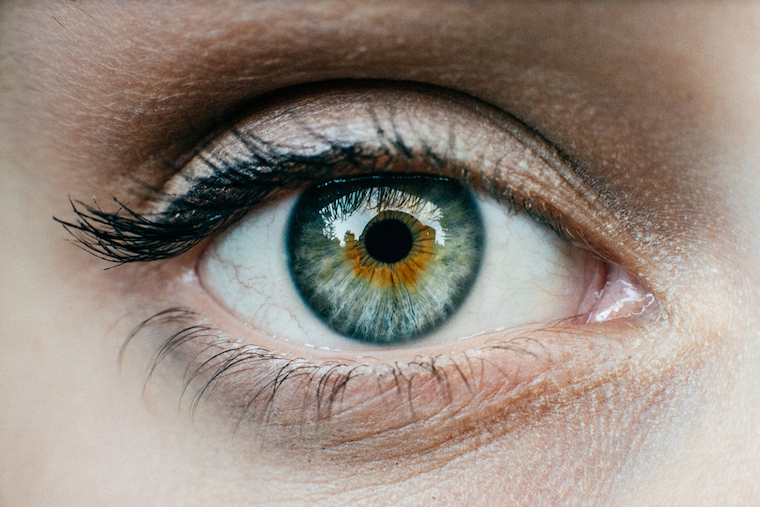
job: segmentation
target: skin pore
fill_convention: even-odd
[[[760,4],[753,2],[512,2],[252,2],[240,0],[132,2],[82,1],[1,2],[0,8],[0,256],[0,505],[367,505],[474,504],[754,505],[760,497],[760,424],[757,319],[760,253],[760,147]],[[147,378],[155,353],[180,325],[204,325],[287,358],[355,364],[357,353],[320,351],[277,340],[236,319],[205,292],[193,274],[213,236],[175,259],[114,267],[79,250],[54,217],[72,222],[71,198],[115,212],[114,197],[138,212],[149,212],[146,187],[160,189],[207,144],[264,107],[326,89],[340,97],[360,87],[381,87],[465,96],[488,118],[515,117],[575,163],[574,169],[596,199],[562,204],[562,209],[607,259],[634,273],[658,300],[659,310],[650,316],[556,330],[541,327],[521,346],[533,354],[490,354],[483,362],[500,366],[450,386],[445,398],[428,365],[417,370],[416,411],[389,395],[369,395],[361,381],[352,382],[333,417],[304,423],[297,383],[284,384],[280,412],[267,423],[240,417],[248,384],[222,385],[194,407],[191,402],[204,377],[184,389],[196,350],[171,352]],[[437,356],[454,358],[511,336],[508,331],[450,343],[375,352],[367,363],[407,365]],[[148,328],[122,347],[137,325],[164,310],[182,307],[204,316]],[[442,370],[453,378],[453,363],[442,360]]]

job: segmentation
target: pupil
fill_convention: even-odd
[[[380,221],[373,225],[365,232],[364,243],[366,250],[372,257],[381,262],[388,263],[395,263],[403,259],[408,255],[412,248],[413,240],[412,234],[408,226],[399,220],[395,219],[388,219]]]

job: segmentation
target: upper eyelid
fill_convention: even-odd
[[[542,160],[552,171],[534,172],[514,170],[522,161],[522,155],[506,154],[514,160],[503,162],[503,168],[508,168],[510,180],[507,184],[518,190],[537,184],[560,186],[570,189],[576,194],[574,198],[584,202],[600,217],[603,223],[614,224],[620,232],[625,232],[625,224],[619,223],[613,210],[604,202],[577,162],[559,147],[551,142],[536,128],[495,107],[476,99],[451,90],[409,83],[370,82],[342,84],[328,83],[322,86],[313,86],[307,90],[310,95],[320,95],[320,88],[333,95],[354,94],[360,97],[364,94],[400,89],[398,93],[382,98],[381,108],[387,107],[391,129],[387,122],[376,129],[381,132],[378,136],[402,158],[412,156],[405,142],[405,137],[396,131],[393,122],[404,115],[403,108],[395,106],[391,101],[407,95],[432,98],[434,107],[436,102],[444,107],[448,104],[476,118],[480,121],[506,133],[519,143],[519,150],[529,151],[531,156]],[[196,160],[215,154],[214,143],[219,143],[226,137],[247,144],[245,136],[240,130],[251,118],[248,114],[245,119],[229,127],[226,134],[219,135],[197,155]],[[451,155],[445,150],[428,149],[423,146],[425,156],[432,156],[426,162],[434,164]],[[298,98],[304,90],[297,89],[287,91],[284,97],[275,97],[274,101],[287,102],[292,97]],[[312,131],[315,139],[331,144],[336,149],[346,148],[339,143]],[[475,170],[467,174],[455,174],[452,176],[465,178],[480,172]],[[448,143],[468,143],[468,139],[450,139]],[[266,114],[266,101],[257,114]],[[455,116],[453,122],[462,121]],[[377,153],[371,153],[368,158],[374,157]],[[370,110],[367,115],[376,115]],[[466,161],[470,163],[477,163],[480,161]],[[497,192],[509,189],[499,188]],[[420,156],[419,150],[414,156]],[[444,166],[449,161],[443,160]]]
[[[391,82],[374,83],[327,84],[311,87],[314,91],[295,88],[273,98],[194,149],[194,157],[160,190],[154,194],[154,203],[141,213],[125,207],[116,212],[103,211],[96,206],[73,203],[78,221],[58,220],[88,249],[102,258],[120,263],[170,258],[183,253],[236,218],[278,186],[262,187],[262,196],[239,198],[238,209],[226,209],[218,204],[219,195],[194,201],[193,191],[205,187],[212,195],[222,190],[214,179],[222,174],[243,170],[251,173],[251,166],[259,163],[264,170],[256,176],[266,181],[267,171],[279,178],[294,176],[286,171],[276,171],[278,164],[296,166],[300,163],[313,165],[306,181],[316,178],[331,179],[337,167],[329,157],[348,158],[348,166],[360,159],[351,143],[305,129],[306,141],[321,143],[334,153],[310,154],[279,142],[259,138],[256,129],[299,120],[287,107],[296,109],[312,100],[330,103],[351,96],[360,101],[371,98],[372,107],[362,106],[381,150],[398,158],[430,156],[426,162],[438,171],[451,171],[446,176],[465,179],[487,193],[523,210],[549,225],[563,237],[582,243],[605,259],[622,265],[646,281],[653,269],[629,230],[600,197],[574,161],[542,136],[539,131],[498,109],[473,98],[448,90],[403,83],[398,88]],[[482,176],[483,170],[465,167],[482,161],[457,161],[447,146],[407,146],[405,140],[410,134],[402,134],[394,122],[404,120],[405,108],[409,103],[417,115],[426,107],[435,112],[437,107],[453,117],[441,120],[457,127],[457,122],[478,122],[502,136],[502,143],[513,145],[504,156],[511,160],[491,160],[491,165],[502,164],[506,178]],[[182,220],[182,210],[195,213],[203,209],[209,212],[210,220],[196,213],[198,220]],[[321,157],[318,163],[331,166],[320,175],[314,174],[314,164]],[[537,161],[528,171],[519,167],[531,157]],[[383,153],[372,150],[365,158],[371,161]],[[386,116],[385,123],[376,117],[379,112]],[[446,142],[463,142],[455,137]],[[429,104],[418,108],[419,101]],[[248,187],[244,193],[257,191]]]

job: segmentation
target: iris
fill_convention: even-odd
[[[327,325],[344,336],[366,342],[382,345],[414,340],[442,325],[462,305],[476,278],[482,259],[485,237],[481,216],[471,193],[460,181],[422,176],[374,176],[332,181],[306,190],[297,202],[290,219],[287,244],[289,268],[293,281],[306,304]]]

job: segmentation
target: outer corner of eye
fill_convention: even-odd
[[[242,221],[215,240],[200,264],[201,283],[224,306],[242,320],[270,336],[319,348],[340,349],[444,343],[490,331],[557,322],[589,324],[633,317],[653,310],[658,304],[640,281],[625,270],[565,241],[524,213],[509,213],[498,201],[477,197],[463,182],[435,177],[393,176],[348,178],[313,186],[298,196],[249,213]]]

